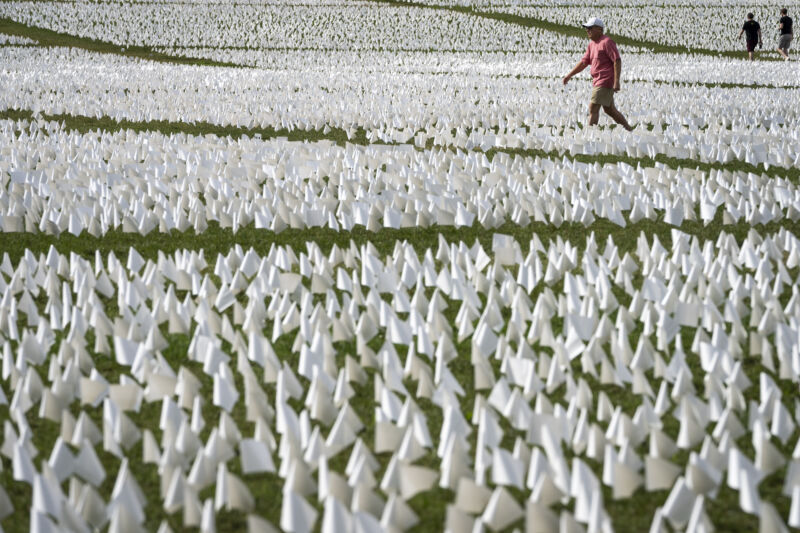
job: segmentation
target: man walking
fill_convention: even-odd
[[[782,8],[780,11],[781,17],[778,24],[779,32],[780,32],[777,50],[784,58],[787,62],[789,59],[789,48],[793,38],[793,28],[792,30],[793,23],[792,19],[788,16],[788,12],[786,8]]]
[[[625,118],[617,109],[614,104],[614,93],[620,91],[621,58],[618,49],[613,40],[603,34],[604,24],[602,20],[595,17],[588,20],[582,25],[585,29],[590,40],[586,52],[578,64],[562,79],[564,86],[575,75],[584,70],[587,66],[591,66],[591,74],[593,81],[593,90],[589,106],[588,125],[597,125],[599,118],[599,110],[601,106],[605,113],[628,131],[633,130]]]
[[[741,39],[743,33],[746,34],[746,44],[749,60],[754,60],[754,54],[756,45],[763,46],[762,37],[759,23],[754,20],[754,13],[748,13],[747,18],[741,29],[738,39]]]

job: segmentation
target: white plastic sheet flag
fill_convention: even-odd
[[[92,486],[88,485],[84,485],[80,492],[76,509],[91,527],[98,528],[105,525],[108,519],[106,503]]]
[[[690,456],[690,463],[687,467],[686,472],[686,478],[689,486],[696,494],[716,494],[716,491],[722,479],[722,473],[711,464],[693,452]]]
[[[679,528],[683,527],[688,523],[692,508],[694,504],[696,496],[688,486],[684,478],[679,476],[670,492],[663,508],[663,513],[673,526]]]
[[[772,442],[766,438],[757,439],[754,435],[756,452],[755,465],[760,472],[762,476],[768,476],[785,465],[786,461],[782,454]]]
[[[247,517],[247,529],[248,533],[278,533],[278,530],[267,520],[255,514],[249,514]]]
[[[244,439],[239,443],[242,468],[243,474],[248,474],[266,472],[275,472],[275,466],[269,449],[266,443],[252,439]]]
[[[164,497],[163,508],[169,513],[173,513],[182,508],[187,497],[187,491],[192,490],[191,488],[186,486],[186,480],[183,474],[178,468],[172,471],[172,478],[169,484],[169,486]]]
[[[144,494],[132,474],[129,468],[129,464],[127,459],[123,459],[117,475],[109,504],[109,512],[115,512],[119,509],[125,508],[125,517],[121,522],[119,527],[123,527],[123,523],[141,524],[145,519],[144,508],[146,501]]]
[[[787,533],[789,531],[779,513],[771,503],[767,502],[762,502],[759,514],[759,531],[766,533]]]
[[[224,409],[226,412],[230,412],[238,400],[239,394],[233,382],[232,377],[228,376],[227,373],[214,373],[213,400],[213,404]]]
[[[393,494],[388,499],[382,513],[380,523],[382,527],[386,529],[393,528],[403,531],[410,529],[419,523],[419,518],[405,501],[395,494]]]
[[[431,469],[423,467],[411,465],[399,465],[399,477],[400,489],[403,499],[407,500],[419,493],[429,490],[436,482],[438,478],[437,472]]]
[[[676,465],[663,458],[648,456],[645,459],[645,486],[647,491],[664,490],[672,486],[675,480],[680,473],[681,469]]]
[[[510,453],[503,449],[498,447],[492,451],[492,482],[496,485],[502,485],[513,486],[522,489],[523,485],[524,466],[522,461],[516,458]]]
[[[58,479],[60,483],[71,476],[73,472],[75,457],[66,445],[62,437],[58,437],[51,453],[48,463],[54,474]]]
[[[755,480],[753,475],[740,470],[739,489],[739,507],[746,512],[753,514],[758,514],[761,504],[761,500],[757,489],[758,484]]]
[[[114,350],[117,363],[124,366],[131,366],[138,356],[140,349],[144,351],[144,347],[138,343],[122,337],[114,336]]]
[[[307,533],[312,530],[318,515],[317,511],[301,496],[293,491],[284,491],[282,495],[282,505],[280,527],[285,531],[293,533]]]
[[[254,498],[245,484],[236,476],[230,473],[223,462],[219,464],[217,471],[215,497],[214,504],[215,510],[219,510],[223,508],[230,510],[237,510],[245,512],[252,512],[254,505]]]
[[[614,477],[613,482],[613,491],[614,499],[625,499],[630,497],[641,485],[643,481],[641,476],[637,471],[626,464],[619,462],[615,462],[613,466]]]
[[[23,333],[22,342],[20,346],[20,353],[23,358],[34,365],[40,365],[45,361],[46,354],[41,344],[35,336],[28,334],[27,328]],[[31,320],[31,315],[28,315],[28,320]]]
[[[794,432],[796,425],[789,412],[782,402],[777,401],[774,407],[770,429],[770,432],[777,437],[785,445],[787,441]]]
[[[142,459],[145,464],[156,464],[160,463],[161,457],[161,451],[155,438],[150,430],[145,430],[143,434],[143,440],[142,444],[143,448],[142,455]]]
[[[108,390],[108,383],[102,379],[98,380],[82,377],[81,376],[80,385],[81,404],[89,404],[95,407],[101,403]]]
[[[456,506],[463,511],[470,514],[479,514],[483,512],[492,494],[490,490],[484,486],[476,484],[471,478],[464,477],[459,480],[456,495]]]
[[[352,515],[355,530],[360,532],[369,533],[379,533],[384,530],[379,521],[371,514],[366,512],[354,511]]]
[[[106,473],[93,447],[89,441],[85,440],[81,445],[80,450],[74,464],[74,472],[83,479],[94,486],[99,486],[105,478]]]
[[[472,531],[475,525],[475,519],[452,504],[447,506],[446,513],[444,528],[444,532],[453,533],[460,531]]]
[[[354,489],[351,504],[351,509],[353,513],[354,522],[360,522],[358,517],[359,513],[367,514],[376,517],[382,516],[383,511],[385,508],[385,500],[378,496],[377,494],[367,487],[359,486]]]
[[[349,512],[342,503],[330,496],[325,502],[323,518],[321,530],[324,533],[336,533],[342,531],[349,531],[353,530],[352,518]]]
[[[555,533],[559,531],[559,519],[557,515],[545,505],[529,501],[526,506],[525,521],[525,529],[527,533]]]
[[[111,519],[109,527],[110,532],[118,533],[139,532],[144,531],[137,519],[134,513],[123,506],[115,506],[111,514]]]
[[[34,477],[32,511],[50,515],[60,520],[62,516],[62,506],[64,503],[64,496],[56,479],[48,479],[43,475],[36,474]]]
[[[497,531],[506,528],[523,517],[524,511],[522,507],[504,487],[499,487],[494,490],[481,517],[482,522],[493,530]]]
[[[200,531],[203,533],[216,533],[216,519],[213,499],[209,498],[203,502],[200,524]]]
[[[713,525],[705,512],[705,498],[702,496],[698,496],[695,500],[689,519],[687,527],[687,531],[713,531],[714,529]]]
[[[347,484],[347,480],[338,473],[329,470],[327,459],[323,456],[320,460],[318,469],[317,496],[318,501],[323,502],[329,497],[333,497],[342,502],[348,502],[352,500],[353,491]]]
[[[792,489],[791,496],[791,505],[788,520],[788,525],[795,528],[800,527],[800,486],[796,486]]]
[[[27,448],[22,441],[19,441],[13,445],[12,467],[13,471],[13,478],[17,481],[24,481],[32,485],[36,472]]]

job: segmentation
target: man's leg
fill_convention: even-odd
[[[599,120],[599,113],[600,105],[595,103],[590,103],[589,106],[588,125],[592,126],[597,124]]]
[[[777,50],[781,55],[784,59],[788,59],[789,56],[788,56],[787,52],[783,49],[779,47]]]
[[[623,126],[627,130],[631,132],[632,128],[629,124],[625,118],[617,109],[613,103],[611,106],[604,106],[603,109],[605,113],[611,117],[614,121]]]

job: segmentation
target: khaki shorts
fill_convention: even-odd
[[[613,106],[614,104],[614,91],[612,88],[602,87],[594,87],[591,96],[590,103],[599,105],[604,107]]]

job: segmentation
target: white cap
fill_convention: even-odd
[[[597,17],[590,17],[588,20],[581,25],[585,28],[586,28],[594,26],[597,26],[601,28],[604,28],[604,24],[603,20]]]

